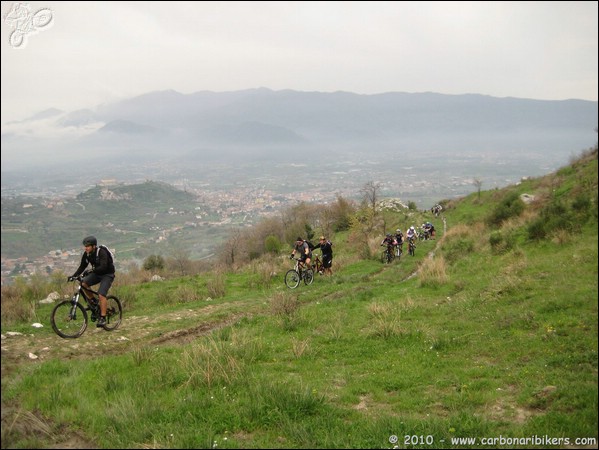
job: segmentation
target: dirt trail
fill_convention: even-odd
[[[81,337],[74,339],[64,339],[53,333],[44,335],[3,333],[1,342],[2,376],[11,372],[14,367],[21,364],[36,363],[47,359],[60,358],[83,358],[96,357],[100,354],[125,352],[131,347],[130,343],[138,343],[142,345],[189,342],[196,336],[207,333],[212,330],[225,326],[238,320],[243,314],[232,314],[225,320],[211,321],[206,318],[221,309],[229,308],[225,305],[208,305],[202,308],[187,309],[171,313],[164,313],[154,316],[128,316],[125,312],[121,325],[115,330],[110,332],[95,327],[95,323],[90,322],[86,331]],[[157,328],[162,327],[167,323],[184,319],[188,319],[198,317],[198,325],[165,333],[156,338],[147,338],[152,334],[156,334]]]
[[[249,313],[229,314],[226,320],[212,320],[208,317],[225,309],[230,309],[229,305],[208,305],[202,308],[186,309],[171,313],[164,313],[154,316],[129,316],[125,313],[120,328],[110,332],[95,327],[95,323],[90,323],[84,334],[76,339],[64,339],[53,333],[33,334],[17,334],[3,330],[1,344],[1,377],[11,376],[19,366],[27,364],[38,364],[42,361],[56,358],[67,359],[81,359],[98,357],[98,355],[119,353],[130,351],[131,344],[143,346],[148,345],[182,344],[190,342],[196,337],[233,323]],[[17,404],[7,403],[2,396],[2,448],[28,436],[34,435],[47,444],[46,448],[99,448],[94,443],[77,433],[66,433],[53,431],[53,426],[41,416],[21,409]],[[189,320],[197,317],[197,325],[166,332],[154,337],[160,328],[173,328],[167,324],[184,319]]]

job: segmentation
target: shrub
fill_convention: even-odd
[[[266,237],[264,247],[265,245],[265,251],[272,254],[277,254],[281,251],[282,247],[282,244],[278,237],[273,235],[270,235]]]
[[[545,207],[541,212],[539,217],[528,226],[527,230],[529,238],[533,240],[538,240],[543,239],[560,230],[571,232],[580,225],[573,210],[569,210],[559,201],[554,201]]]
[[[224,297],[226,292],[225,285],[225,274],[221,271],[216,271],[213,279],[209,280],[207,283],[207,287],[209,296],[213,298],[219,298]]]
[[[474,242],[471,238],[465,237],[458,237],[458,238],[446,241],[442,247],[442,251],[443,255],[447,262],[452,263],[465,256],[474,250]]]
[[[270,307],[271,313],[279,319],[283,328],[288,331],[296,330],[298,323],[298,313],[300,306],[299,298],[295,295],[291,295],[286,293],[275,293],[270,302]]]
[[[516,192],[512,192],[507,195],[492,212],[487,219],[487,225],[497,226],[501,225],[501,223],[510,218],[519,216],[525,208],[525,205]]]
[[[503,241],[503,237],[501,231],[497,230],[491,233],[489,238],[489,242],[492,248],[495,250],[499,248]]]
[[[147,271],[158,270],[163,270],[165,266],[165,261],[163,257],[159,255],[149,255],[145,260],[143,264],[143,269]]]

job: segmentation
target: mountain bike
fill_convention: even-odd
[[[295,260],[295,265],[293,269],[288,270],[285,276],[285,283],[288,288],[295,289],[300,283],[302,279],[306,285],[310,285],[313,281],[314,273],[311,268],[305,268],[304,264],[301,260],[296,258],[291,258]]]
[[[410,238],[409,241],[409,255],[414,256],[415,256],[415,249],[416,247],[415,242],[415,238]]]
[[[386,248],[381,254],[381,262],[385,264],[389,264],[392,263],[395,258],[395,253],[394,255],[393,247],[390,245],[386,247]]]
[[[90,297],[82,285],[83,278],[80,274],[74,281],[78,282],[77,288],[71,299],[62,301],[55,306],[51,313],[50,318],[53,330],[62,338],[78,338],[85,332],[89,319],[94,322],[100,318],[100,311],[99,300],[95,297],[99,293],[89,288],[86,290],[94,294]],[[122,320],[122,305],[120,300],[116,296],[110,295],[107,298],[106,323],[103,327],[106,331],[111,331],[117,328],[120,324]],[[90,313],[91,318],[88,315],[88,310]]]
[[[324,272],[324,269],[323,264],[321,260],[317,254],[316,256],[314,256],[312,265],[312,269],[314,273],[319,273],[321,276]]]
[[[398,243],[398,244],[396,247],[395,255],[398,260],[400,259],[403,253],[403,241],[402,243]]]

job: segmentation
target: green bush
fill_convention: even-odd
[[[510,218],[519,216],[524,209],[525,205],[516,192],[512,192],[507,195],[497,206],[491,213],[487,220],[487,224],[493,226],[499,226],[503,222]]]
[[[491,233],[489,238],[489,242],[492,248],[494,249],[498,249],[501,245],[503,241],[503,236],[501,232],[502,231],[496,230]]]
[[[163,270],[165,266],[165,261],[163,257],[159,255],[149,255],[145,260],[143,264],[143,269],[147,271],[158,270]]]
[[[470,238],[457,238],[459,239],[452,240],[444,244],[442,248],[442,253],[445,259],[450,263],[454,262],[461,258],[465,257],[474,250],[474,241]]]
[[[541,212],[540,216],[528,226],[527,230],[529,238],[533,240],[540,240],[559,230],[563,230],[568,232],[572,232],[580,226],[580,218],[577,219],[577,215],[573,209],[569,210],[561,201],[554,201],[545,207]]]
[[[282,245],[278,237],[277,237],[273,235],[270,235],[266,237],[264,247],[265,245],[265,251],[272,254],[279,254],[282,248]]]

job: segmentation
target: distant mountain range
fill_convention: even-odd
[[[594,145],[597,138],[598,102],[578,100],[550,101],[513,98],[498,98],[481,95],[448,95],[432,93],[388,93],[373,95],[362,95],[346,92],[323,93],[286,90],[277,91],[262,88],[222,93],[204,91],[186,95],[171,90],[154,92],[110,104],[69,112],[51,108],[22,121],[5,124],[2,130],[2,172],[42,165],[64,164],[69,161],[79,162],[83,160],[114,164],[151,161],[160,158],[194,161],[259,157],[292,159],[300,155],[323,155],[323,150],[343,153],[393,151],[399,157],[406,152],[426,152],[442,155],[462,153],[540,152],[570,154]]]

